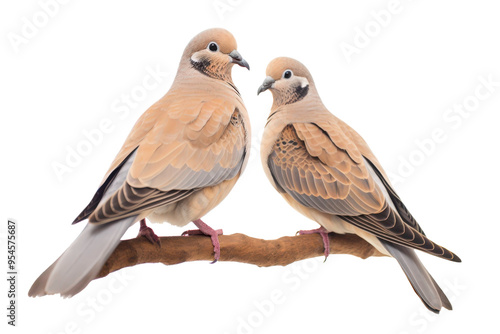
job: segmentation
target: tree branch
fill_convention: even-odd
[[[316,234],[285,237],[274,240],[266,240],[253,238],[243,234],[219,235],[221,250],[220,261],[229,261],[247,263],[263,267],[280,265],[284,266],[297,261],[323,255],[324,249],[321,237]],[[110,273],[123,268],[145,263],[162,263],[166,265],[178,264],[183,262],[204,260],[213,261],[213,246],[210,238],[205,236],[180,237],[160,237],[162,247],[154,245],[142,237],[121,241],[118,246],[107,261],[96,278],[105,277]],[[330,233],[330,254],[350,254],[364,259],[371,256],[384,256],[368,243],[356,235],[348,234],[341,235]]]

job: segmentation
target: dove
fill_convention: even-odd
[[[329,252],[328,233],[355,234],[367,241],[380,252],[397,260],[415,291],[427,308],[437,314],[443,308],[452,310],[451,303],[416,255],[415,249],[455,262],[462,262],[457,255],[430,240],[395,191],[381,165],[361,136],[349,126],[330,112],[322,102],[310,73],[302,63],[291,58],[281,57],[271,61],[266,70],[267,77],[258,89],[258,94],[270,89],[273,97],[273,102],[261,143],[261,160],[266,176],[274,187],[294,209],[320,225],[319,229],[308,231],[299,231],[300,234],[318,233],[322,236],[327,257]]]
[[[192,222],[200,229],[187,231],[183,235],[202,234],[212,237],[216,262],[220,255],[218,236],[222,231],[212,229],[200,219],[220,203],[229,193],[245,168],[250,150],[250,122],[240,94],[232,80],[231,71],[234,64],[250,69],[249,65],[237,50],[236,40],[228,30],[216,28],[201,32],[189,42],[182,55],[176,76],[168,92],[140,116],[108,170],[93,198],[73,223],[89,219],[82,232],[63,254],[35,281],[29,292],[29,296],[40,296],[60,293],[62,297],[71,297],[83,289],[94,279],[129,227],[140,220],[140,234],[155,242],[159,239],[150,228],[146,226],[145,218],[157,223],[167,222],[180,227]]]

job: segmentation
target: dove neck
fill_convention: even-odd
[[[271,115],[274,113],[278,113],[282,110],[299,110],[304,108],[307,109],[317,108],[319,105],[324,107],[320,97],[314,85],[314,83],[310,83],[307,87],[307,91],[305,96],[301,99],[296,99],[291,101],[290,103],[289,92],[284,93],[272,91],[273,95],[273,104],[271,108]],[[284,95],[288,97],[285,97],[279,95]]]
[[[226,71],[222,71],[217,75],[208,71],[201,71],[195,68],[191,62],[190,58],[183,58],[181,61],[173,84],[185,82],[189,82],[191,85],[195,82],[201,82],[205,83],[209,82],[213,82],[214,80],[227,83],[234,87],[231,75],[231,65]]]
[[[192,68],[179,68],[168,94],[171,94],[177,92],[182,92],[183,95],[197,96],[201,94],[207,95],[212,95],[213,97],[220,96],[229,97],[227,96],[235,97],[238,104],[243,105],[243,102],[237,88],[230,82],[210,77],[199,72],[196,69]]]

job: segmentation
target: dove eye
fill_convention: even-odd
[[[294,73],[290,70],[286,70],[283,72],[283,76],[281,76],[285,79],[289,79],[292,75]]]
[[[207,47],[210,51],[215,52],[219,50],[219,47],[216,42],[210,42]]]

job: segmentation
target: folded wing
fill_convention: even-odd
[[[413,248],[453,261],[461,261],[456,255],[428,239],[400,200],[395,209],[391,207],[385,195],[386,191],[379,186],[370,173],[369,162],[343,132],[333,124],[295,123],[285,127],[278,138],[268,158],[268,165],[279,190],[287,193],[304,206],[337,216],[350,223],[387,241]],[[395,198],[400,199],[389,187]]]

